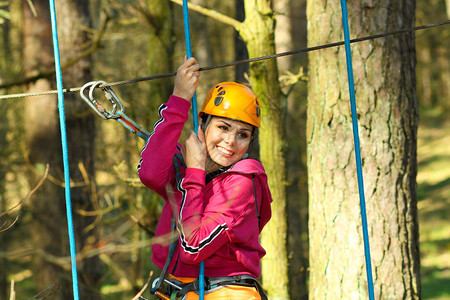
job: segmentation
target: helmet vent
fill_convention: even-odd
[[[257,117],[260,117],[261,114],[260,107],[256,107],[256,111]]]
[[[225,95],[226,91],[224,89],[222,92],[221,90],[218,94],[218,96],[220,96]]]
[[[218,106],[222,103],[223,99],[223,97],[217,97],[214,99],[214,103],[217,107]]]

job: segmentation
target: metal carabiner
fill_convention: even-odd
[[[124,113],[125,109],[120,99],[110,86],[108,86],[106,81],[94,81],[86,83],[81,89],[80,94],[81,98],[103,119],[113,119],[117,121],[132,132],[137,135],[141,138],[147,141],[150,135],[150,133],[130,118]],[[104,93],[105,97],[111,102],[112,106],[112,110],[108,111],[99,103],[95,100],[94,93],[95,89],[101,86],[101,85],[105,85],[101,87],[101,88]],[[86,95],[85,90],[89,87],[88,98]]]
[[[117,95],[115,93],[111,87],[106,85],[107,86],[101,87],[101,88],[104,93],[106,98],[111,102],[113,106],[112,110],[108,112],[110,117],[109,118],[115,119],[119,118],[123,113],[124,115],[124,107],[121,101]],[[92,100],[93,98],[93,90],[101,84],[97,84],[92,86],[89,92],[89,95]],[[107,83],[103,81],[102,84],[107,84]]]
[[[85,102],[101,117],[104,119],[115,119],[119,118],[124,111],[124,107],[122,103],[118,97],[114,92],[111,87],[108,86],[106,81],[93,81],[87,83],[82,87],[80,91],[80,95]],[[95,99],[94,94],[94,90],[103,84],[107,86],[102,87],[101,88],[104,93],[106,98],[111,102],[112,106],[112,110],[108,111]],[[88,91],[89,99],[85,94],[85,90],[89,87],[89,93]]]
[[[91,81],[82,86],[80,93],[81,98],[103,119],[109,119],[109,114],[105,108],[99,103],[94,98],[92,93],[93,89],[92,87],[94,86],[96,87],[107,82],[101,81]],[[85,94],[85,89],[89,87],[89,99]]]
[[[167,299],[173,299],[171,298],[170,298],[166,295],[160,292],[159,289],[161,286],[162,281],[161,280],[160,282],[161,278],[157,278],[153,281],[152,286],[152,288],[151,293],[155,295],[159,298],[164,300]],[[182,287],[181,287],[167,279],[163,278],[165,279],[163,281],[167,284],[179,290],[182,290]],[[187,297],[187,295],[184,295],[181,299],[181,300],[185,300]]]

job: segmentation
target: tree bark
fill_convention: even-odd
[[[416,154],[418,107],[415,92],[415,66],[414,33],[353,44],[352,52],[364,176],[375,293],[375,299],[419,299],[420,295],[416,178],[417,170]],[[307,122],[310,249],[310,290],[309,295],[311,299],[367,299],[367,286],[357,183],[346,71],[344,47],[309,53],[308,117]],[[415,1],[378,1],[348,2],[350,33],[354,37],[414,26]],[[313,46],[343,40],[342,21],[338,2],[308,1],[307,9],[308,23],[308,45]]]
[[[235,45],[235,61],[240,60],[247,59],[248,55],[247,48],[245,43],[237,32],[235,32],[235,39],[234,37]],[[248,75],[249,68],[248,64],[240,64],[235,66],[235,78],[236,82],[246,82],[245,76],[246,72]],[[244,0],[235,0],[235,19],[241,22],[245,20],[245,13]],[[259,149],[257,152],[257,156],[259,156]]]
[[[291,21],[288,15],[292,12],[291,7],[291,0],[274,0],[273,3],[273,8],[276,15],[275,39],[276,49],[277,53],[290,51],[294,49],[293,45],[292,28]],[[281,75],[292,67],[292,56],[287,56],[277,61],[278,70]]]
[[[281,93],[278,81],[278,73],[276,60],[268,60],[268,61],[252,63],[250,67],[249,81],[260,102],[262,110],[262,125],[259,133],[260,151],[261,160],[269,177],[269,186],[271,190],[273,199],[272,208],[272,218],[267,227],[262,233],[261,241],[268,254],[262,259],[263,277],[263,284],[269,295],[270,299],[289,299],[289,285],[286,243],[287,230],[286,211],[286,192],[285,141],[283,123],[281,116]],[[270,5],[270,1],[245,1],[245,13],[246,17],[242,27],[239,32],[247,46],[249,57],[257,57],[275,53],[275,43],[274,32],[275,20]]]
[[[95,227],[91,230],[85,230],[96,218],[83,216],[76,212],[81,209],[88,211],[96,210],[96,205],[92,200],[92,187],[95,183],[95,136],[96,132],[95,121],[95,115],[76,93],[69,93],[64,96],[69,154],[70,177],[76,183],[85,183],[80,186],[71,187],[71,196],[76,246],[78,251],[91,247],[95,247],[99,238],[98,234],[99,228]],[[55,4],[57,17],[61,57],[66,59],[79,56],[88,42],[87,34],[85,28],[91,28],[91,22],[88,0],[60,0]],[[78,263],[79,290],[81,299],[100,299],[99,285],[101,276],[100,259],[96,256],[85,260]],[[80,59],[75,65],[63,71],[63,83],[67,86],[80,86],[87,82],[92,80],[91,69],[91,57]]]
[[[169,2],[162,2],[147,0],[147,5],[151,19],[149,19],[150,29],[148,33],[150,41],[149,40],[148,63],[148,69],[150,74],[162,74],[171,72],[173,69],[173,56],[175,48],[174,42],[175,42],[173,25],[172,4]],[[155,100],[150,103],[153,107],[149,107],[147,113],[152,116],[159,106],[161,99],[168,99],[172,92],[172,82],[165,80],[167,81],[155,82],[151,82],[149,83],[152,96]]]
[[[307,192],[307,176],[305,160],[306,154],[306,95],[306,85],[301,82],[294,87],[290,85],[282,89],[283,114],[282,119],[286,132],[285,138],[287,143],[286,164],[288,182],[287,191],[287,230],[288,234],[287,247],[287,253],[296,253],[289,256],[289,288],[292,299],[307,299],[308,257],[308,243],[307,239],[308,227],[307,213],[308,209]],[[290,51],[294,49],[306,47],[306,18],[300,18],[305,12],[306,0],[274,0],[273,5],[276,18],[275,38],[276,52],[278,53]],[[299,66],[306,65],[306,59],[296,56],[287,56],[277,60],[278,71],[281,77],[288,72],[299,73]]]
[[[50,174],[57,178],[62,178],[60,136],[57,115],[57,98],[53,95],[29,98],[25,103],[24,113],[26,117],[25,128],[25,141],[29,154],[29,161],[33,169],[42,170],[45,164],[50,163]],[[63,188],[47,180],[35,194],[30,204],[32,219],[30,230],[32,241],[35,248],[47,253],[57,256],[61,256],[67,246],[66,240],[64,200]],[[48,0],[33,1],[38,16],[34,17],[28,4],[23,1],[23,30],[24,42],[23,55],[24,73],[28,76],[33,75],[41,70],[45,70],[53,67],[53,55],[51,35],[51,27]],[[33,255],[32,260],[32,269],[36,287],[36,292],[43,290],[55,282],[59,282],[63,287],[70,279],[70,273],[66,273],[59,267],[47,262],[39,255]],[[48,80],[42,79],[29,86],[28,92],[54,89],[54,85]],[[34,185],[40,176],[36,176],[34,172],[30,172],[30,186]],[[63,297],[63,293],[59,290],[58,298]]]

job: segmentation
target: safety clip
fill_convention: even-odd
[[[113,119],[117,121],[130,131],[146,141],[149,139],[150,133],[130,118],[124,113],[125,109],[124,106],[119,98],[110,86],[108,86],[108,83],[104,81],[94,81],[86,83],[81,89],[80,94],[81,98],[103,119],[107,120],[109,119]],[[112,104],[112,109],[109,111],[102,106],[94,97],[94,90],[100,86],[105,96]],[[87,98],[85,91],[89,89],[88,96]]]

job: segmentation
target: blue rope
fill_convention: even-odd
[[[370,300],[374,300],[373,284],[371,264],[369,239],[368,234],[364,190],[361,160],[359,136],[358,129],[358,125],[354,83],[351,52],[347,8],[346,0],[341,0],[341,4],[343,24],[346,56],[348,80],[350,97],[353,132],[355,149],[355,155],[359,190],[360,204],[363,233],[365,255],[367,279],[368,284],[369,298]]]
[[[74,299],[79,300],[77,273],[76,258],[75,241],[72,214],[70,184],[69,164],[68,155],[68,151],[65,121],[64,100],[61,70],[58,39],[56,17],[54,0],[49,0],[50,5],[50,9],[52,29],[56,76],[58,95],[58,103],[60,126],[62,147],[65,185],[65,190],[66,208],[70,249],[72,270],[73,288]]]
[[[192,56],[191,42],[190,33],[189,20],[188,7],[187,0],[183,0],[183,17],[184,21],[185,37],[186,48],[187,54],[187,58],[193,57]],[[198,116],[197,103],[197,99],[196,92],[195,92],[192,99],[192,107],[193,121],[194,131],[197,135],[198,134],[197,129],[198,131]]]
[[[192,57],[191,41],[190,36],[189,17],[188,6],[187,0],[183,0],[183,15],[185,35],[185,41],[186,45],[187,57],[188,58]],[[192,106],[193,122],[194,132],[198,135],[198,120],[197,101],[196,92],[195,92],[192,99]],[[199,269],[199,300],[204,300],[204,262],[200,262]]]

